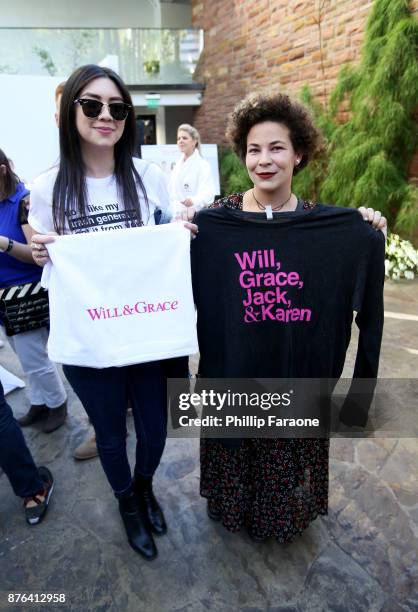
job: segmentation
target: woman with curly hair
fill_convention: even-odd
[[[385,229],[387,221],[371,209],[359,211],[374,227],[364,222],[357,211],[305,201],[292,192],[293,176],[307,166],[320,145],[320,135],[305,108],[284,94],[269,95],[250,96],[237,105],[229,120],[227,133],[236,153],[245,164],[253,187],[247,191],[225,197],[197,215],[199,235],[192,245],[195,301],[197,306],[200,355],[199,374],[202,378],[256,378],[293,379],[297,378],[338,379],[341,375],[350,338],[353,310],[359,311],[356,321],[360,328],[360,339],[354,377],[376,378],[383,319],[384,237],[373,229]],[[273,536],[280,542],[290,541],[318,516],[327,514],[329,438],[275,438],[220,439],[201,438],[201,495],[207,499],[209,517],[222,523],[231,532],[245,527],[256,541]],[[353,416],[346,405],[345,421]]]

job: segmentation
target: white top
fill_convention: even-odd
[[[178,214],[187,209],[181,202],[189,197],[193,202],[193,206],[197,210],[212,203],[214,200],[216,192],[210,165],[208,161],[202,158],[197,148],[192,155],[186,159],[182,156],[176,163],[170,176],[169,187],[170,202],[172,207],[173,214]]]
[[[117,192],[115,177],[113,175],[103,178],[86,177],[87,191],[87,204],[88,214],[82,218],[76,210],[68,214],[63,234],[74,234],[103,231],[126,228],[124,205]],[[158,165],[133,157],[134,164],[143,182],[148,196],[149,210],[147,208],[141,191],[138,187],[143,225],[154,225],[154,213],[157,207],[164,211],[169,208],[169,198],[164,175]],[[55,167],[36,178],[32,186],[30,197],[29,223],[35,231],[43,234],[54,231],[52,208],[52,193],[59,167]]]

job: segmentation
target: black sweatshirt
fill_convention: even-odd
[[[353,311],[357,311],[356,322],[360,330],[354,377],[372,379],[377,377],[383,322],[384,238],[382,233],[371,228],[356,210],[319,205],[299,213],[276,213],[270,221],[264,214],[243,212],[223,206],[201,211],[196,218],[199,229],[198,238],[192,242],[192,263],[194,294],[198,317],[197,323],[200,353],[199,375],[206,378],[321,378],[338,379],[341,375],[350,338]],[[348,424],[365,424],[364,404],[362,417],[354,416],[353,404],[348,397],[343,410],[342,420]],[[367,410],[372,396],[366,400]]]

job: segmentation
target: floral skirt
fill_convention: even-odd
[[[245,439],[239,448],[228,449],[216,440],[202,439],[200,451],[201,461],[201,473],[200,492],[203,497],[207,498],[209,510],[220,517],[222,523],[228,531],[236,532],[245,526],[256,539],[264,539],[272,536],[282,543],[291,541],[296,535],[301,533],[317,516],[327,514],[328,506],[328,475],[329,439]]]

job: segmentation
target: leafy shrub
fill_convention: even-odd
[[[375,0],[367,24],[361,63],[358,68],[344,67],[331,97],[331,116],[336,126],[329,140],[329,166],[320,190],[322,199],[343,206],[370,206],[381,211],[398,230],[411,234],[418,225],[418,189],[408,182],[408,168],[418,144],[418,128],[414,114],[418,98],[418,22],[411,14],[407,0]],[[338,112],[342,103],[349,112],[349,120],[338,126]]]
[[[220,161],[221,195],[229,195],[233,193],[244,192],[253,186],[248,176],[247,171],[245,167],[232,149],[224,147],[220,153]]]

